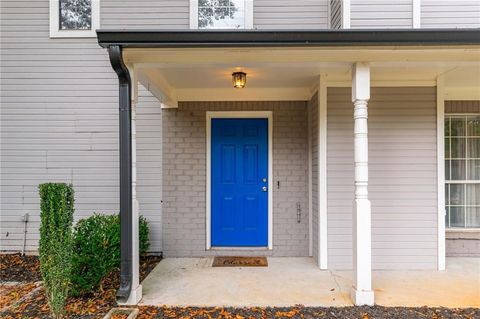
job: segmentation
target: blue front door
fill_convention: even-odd
[[[268,119],[212,119],[211,127],[211,246],[230,247],[268,246],[268,123]]]

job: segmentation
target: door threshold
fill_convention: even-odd
[[[212,247],[208,250],[219,250],[217,251],[225,250],[229,250],[233,251],[237,250],[242,251],[266,251],[270,250],[268,246],[256,247],[224,247],[214,246],[216,247]]]

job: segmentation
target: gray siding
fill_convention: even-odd
[[[255,0],[253,3],[254,7],[253,12],[253,20],[254,28],[263,29],[324,29],[328,28],[328,0]]]
[[[372,206],[372,261],[374,269],[435,269],[437,260],[437,194],[436,179],[436,97],[435,88],[373,88],[369,105],[369,156],[370,184],[369,189]],[[328,223],[329,267],[333,269],[350,269],[352,265],[352,203],[354,198],[353,137],[353,108],[350,95],[350,89],[338,88],[328,88]]]
[[[480,1],[476,0],[444,0],[440,1],[436,0],[421,0],[421,28],[480,28]]]
[[[49,38],[49,0],[1,0],[1,75],[2,79],[1,98],[1,201],[0,250],[21,250],[23,234],[22,215],[28,212],[31,217],[28,227],[27,250],[36,250],[37,246],[39,222],[38,184],[47,181],[60,181],[73,183],[76,193],[76,219],[90,215],[94,212],[112,213],[118,210],[118,81],[110,66],[105,50],[101,49],[93,38],[84,39]],[[139,2],[103,0],[101,10],[101,27],[185,28],[188,24],[188,12],[184,8],[189,1],[168,0]],[[158,203],[159,185],[146,186],[147,181],[140,181],[139,188],[140,208],[152,223],[152,249],[160,249],[159,228],[161,209]],[[158,139],[149,137],[143,125],[148,121],[139,114],[139,139],[139,147],[146,148],[151,143],[152,153],[159,150]],[[153,176],[159,172],[154,164],[142,159],[148,152],[139,150],[139,177]],[[165,13],[183,11],[168,19],[164,19]],[[160,114],[155,114],[157,121],[160,126]],[[138,111],[143,112],[141,104]]]
[[[351,0],[351,28],[412,28],[413,20],[412,0],[398,0],[394,1],[390,0]]]
[[[310,127],[311,150],[310,148],[312,163],[312,239],[313,257],[318,263],[319,259],[319,188],[318,172],[319,168],[318,164],[319,156],[319,146],[318,123],[319,125],[318,116],[318,92],[316,92],[309,102],[308,107],[309,129]]]
[[[144,29],[148,28],[153,29],[189,29],[189,0],[137,0],[133,1],[129,0],[101,0],[101,16],[102,28],[115,28]]]
[[[21,248],[23,234],[22,215],[28,212],[31,217],[28,227],[27,250],[35,250],[37,246],[39,222],[38,183],[50,181],[59,181],[73,183],[76,191],[76,219],[98,212],[112,213],[118,210],[118,145],[117,141],[118,127],[117,116],[118,86],[104,50],[100,49],[94,39],[49,39],[49,0],[38,1],[2,1],[1,37],[2,45],[2,88],[1,129],[2,137],[1,184],[2,188],[0,241],[2,250],[17,250]]]
[[[280,256],[308,256],[308,228],[307,121],[307,109],[306,102],[211,102],[181,103],[178,109],[163,109],[163,134],[164,138],[163,159],[163,216],[164,254],[169,257],[191,256],[202,256],[224,254],[256,254]],[[274,182],[273,197],[273,251],[260,250],[255,252],[218,250],[205,251],[206,235],[206,209],[205,205],[206,191],[206,110],[212,111],[273,110],[273,178]],[[296,202],[301,203],[302,213],[301,223],[297,223]],[[276,188],[279,181],[280,187]]]

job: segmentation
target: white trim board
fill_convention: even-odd
[[[351,0],[341,0],[343,1],[342,6],[342,28],[345,29],[350,29],[351,27]]]
[[[432,80],[433,81],[427,80],[402,80],[400,81],[371,81],[371,87],[432,87],[436,86],[436,81]],[[351,87],[351,81],[328,81],[328,87]]]
[[[444,87],[444,100],[480,100],[480,90],[476,87]]]
[[[444,79],[441,74],[437,79],[437,93],[436,91],[437,99],[437,206],[438,214],[437,218],[438,236],[437,252],[438,260],[438,270],[445,270],[446,265],[445,230],[445,165],[444,142],[444,122],[445,118],[444,107],[445,96],[444,91]]]
[[[421,0],[412,0],[412,26],[415,30],[416,29],[421,27]]]
[[[309,221],[308,230],[309,248],[308,253],[309,251],[309,257],[313,257],[313,226],[312,222],[313,218],[313,154],[312,128],[311,117],[313,112],[309,104],[307,115],[308,123],[307,121],[308,137],[307,141],[308,143],[308,209],[309,207],[308,214],[308,223]]]
[[[311,96],[311,91],[307,88],[245,88],[240,90],[233,88],[195,88],[185,89],[181,88],[175,90],[176,94],[176,99],[179,101],[191,101],[195,102],[202,101],[281,101],[288,101],[309,100]]]
[[[327,28],[329,29],[333,28],[331,26],[331,2],[332,1],[328,0],[327,9]]]
[[[445,113],[446,116],[457,116],[461,117],[468,116],[478,116],[478,113]],[[470,181],[466,180],[462,180],[457,182],[464,183],[468,183],[472,182],[473,183],[478,183],[474,180]],[[462,101],[460,100],[454,100],[457,101]]]
[[[319,223],[318,228],[319,232],[318,236],[319,240],[318,248],[319,264],[320,269],[327,269],[328,251],[327,241],[328,239],[327,235],[328,229],[327,223],[328,219],[327,212],[327,133],[327,78],[326,74],[322,74],[319,76],[318,99],[318,153],[318,205]]]
[[[268,119],[268,203],[268,249],[273,250],[273,167],[273,111],[207,111],[206,114],[206,250],[212,250],[211,241],[211,120],[214,118],[264,118]],[[229,247],[231,249],[235,251],[236,247]],[[257,246],[251,249],[254,250],[259,248]],[[215,247],[217,250],[219,247]]]
[[[92,0],[91,29],[89,30],[60,30],[59,23],[59,17],[60,13],[59,6],[59,0],[49,0],[49,34],[50,38],[97,38],[96,30],[100,28],[100,0]]]
[[[189,22],[190,29],[198,29],[198,0],[190,0]]]
[[[254,0],[245,0],[245,29],[252,29],[254,28],[253,19],[253,11],[254,3],[253,5]]]

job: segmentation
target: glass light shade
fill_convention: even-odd
[[[242,72],[236,72],[232,73],[232,81],[234,88],[244,88],[246,84],[246,73]]]

